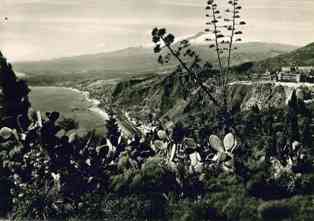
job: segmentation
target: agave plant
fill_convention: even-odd
[[[111,139],[106,139],[106,143],[109,148],[108,156],[111,156],[115,154],[117,149],[117,146],[119,146],[121,144],[122,140],[122,136],[120,135],[118,139],[118,145],[116,146],[112,144],[113,143],[109,140]]]
[[[285,166],[277,159],[273,158],[271,158],[270,161],[272,165],[272,175],[274,179],[278,179],[279,178],[284,174],[292,174],[292,166],[293,164],[290,158]]]
[[[158,139],[154,141],[151,142],[151,146],[153,150],[161,156],[168,158],[166,159],[171,159],[171,150],[169,150],[170,146],[170,140],[167,134],[164,130],[159,130],[157,133]]]
[[[300,161],[300,160],[304,159],[305,155],[304,155],[302,143],[298,142],[299,141],[295,141],[290,145],[289,143],[283,148],[290,152],[286,159],[284,164],[279,159],[271,158],[271,161],[273,173],[272,173],[274,178],[276,179],[280,177],[281,175],[287,173],[285,174],[291,173],[293,172],[292,168],[297,165]]]
[[[195,152],[189,155],[189,156],[191,163],[190,168],[190,172],[192,173],[196,172],[197,173],[201,173],[204,167],[204,164],[200,155],[198,152]]]
[[[209,138],[209,142],[210,146],[218,153],[211,159],[214,163],[221,165],[223,169],[227,172],[229,172],[233,170],[233,164],[234,154],[233,154],[235,150],[238,146],[238,142],[236,138],[232,133],[228,133],[224,138],[223,141],[216,135],[211,135]]]
[[[296,141],[295,140],[292,144],[292,152],[291,161],[295,163],[300,160],[304,158],[303,147],[303,146],[300,142]]]

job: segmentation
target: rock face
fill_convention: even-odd
[[[283,108],[287,103],[288,99],[291,95],[293,90],[288,87],[287,88],[281,85],[277,85],[273,83],[259,83],[247,84],[237,83],[230,86],[231,91],[235,91],[228,96],[231,100],[232,105],[234,106],[238,105],[240,110],[243,111],[250,110],[254,106],[258,106],[260,110],[273,107],[276,108]]]
[[[173,120],[178,120],[192,115],[210,113],[214,108],[206,94],[201,90],[185,90],[189,86],[185,84],[175,75],[162,75],[156,77],[142,78],[134,79],[118,83],[110,86],[110,90],[105,85],[98,88],[107,88],[106,91],[102,89],[103,100],[110,98],[114,105],[118,106],[120,110],[127,111],[137,118],[143,119],[148,118],[150,113],[154,113],[163,118],[169,118]],[[229,85],[228,92],[228,103],[232,109],[240,111],[246,111],[257,105],[259,109],[276,108],[284,108],[288,103],[293,91],[296,90],[297,97],[306,101],[311,101],[311,95],[314,90],[314,84],[281,83],[277,82],[234,82]],[[93,94],[98,93],[92,90],[97,87],[93,86],[84,88],[84,90],[88,90]]]
[[[257,82],[253,83],[247,82],[235,82],[230,85],[229,90],[229,99],[230,103],[234,106],[238,105],[241,111],[245,111],[250,109],[256,105],[261,109],[274,108],[284,108],[288,103],[291,98],[293,91],[296,91],[296,95],[298,99],[305,101],[307,103],[312,102],[312,97],[314,90],[314,84],[302,83],[295,83],[273,82]]]
[[[27,85],[26,81],[17,79],[12,67],[3,56],[0,51],[0,90],[1,88],[0,95],[0,127],[6,126],[7,127],[21,129],[25,129],[27,122],[27,114],[30,107],[30,103],[28,97],[30,90]]]

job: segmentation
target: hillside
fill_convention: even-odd
[[[208,119],[213,109],[213,105],[209,101],[207,95],[200,90],[190,91],[185,90],[186,86],[183,85],[178,76],[174,74],[170,74],[147,78],[136,78],[118,83],[109,87],[100,81],[89,84],[80,85],[80,89],[89,91],[91,95],[107,104],[109,98],[120,112],[127,112],[132,116],[141,120],[146,120],[150,113],[154,113],[162,119],[171,119],[175,121],[181,120],[187,123],[191,122],[191,117],[197,119]],[[314,91],[313,85],[307,85],[288,83],[274,83],[268,82],[262,83],[238,82],[234,82],[230,84],[228,92],[228,98],[231,109],[245,111],[249,110],[256,105],[261,109],[272,107],[277,108],[284,108],[289,100],[294,89],[300,88],[304,95],[305,99],[312,103],[311,91]]]
[[[156,56],[153,52],[152,48],[146,47],[134,47],[112,52],[78,56],[42,61],[27,62],[15,63],[14,66],[18,72],[27,73],[29,77],[44,78],[51,78],[58,79],[55,81],[60,81],[95,77],[103,79],[108,79],[124,77],[126,74],[129,75],[145,73],[162,73],[169,70],[172,70],[177,63],[171,62],[168,65],[162,66],[158,64]],[[233,64],[239,64],[244,62],[261,60],[294,50],[295,46],[257,42],[253,42],[249,43],[243,43],[238,45],[238,49],[234,54]],[[205,61],[207,60],[212,63],[216,63],[216,57],[214,52],[210,52],[205,44],[199,44],[199,42],[190,37],[192,43],[192,47],[199,53],[201,58]]]
[[[245,43],[236,44],[235,47],[238,49],[233,52],[232,63],[234,65],[238,65],[246,62],[263,60],[269,58],[275,57],[279,55],[287,53],[297,49],[297,46],[290,45],[277,43],[255,42],[247,42]],[[197,51],[204,60],[208,59],[212,63],[217,63],[216,53],[209,53],[207,45],[205,39],[209,37],[203,33],[199,33],[193,37],[187,38],[196,52]]]
[[[282,54],[275,57],[266,59],[260,62],[256,62],[254,69],[257,71],[263,71],[267,69],[274,70],[280,69],[283,66],[299,65],[300,66],[313,66],[314,64],[314,43],[313,43],[306,45],[307,46],[295,50],[288,53]]]

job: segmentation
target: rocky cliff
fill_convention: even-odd
[[[96,96],[105,102],[104,103],[111,101],[119,110],[130,113],[133,117],[141,119],[147,119],[154,112],[158,117],[176,120],[198,115],[199,116],[212,112],[214,106],[210,101],[206,94],[201,90],[186,90],[189,86],[176,75],[172,74],[146,78],[136,78],[121,82],[108,85],[101,82],[96,82],[84,86],[84,90],[90,91],[92,95]],[[287,104],[294,90],[296,90],[298,97],[308,103],[312,103],[312,91],[314,91],[314,84],[281,83],[277,82],[231,82],[228,88],[228,103],[233,110],[244,111],[249,110],[252,106],[257,105],[259,109],[274,108],[284,108]]]

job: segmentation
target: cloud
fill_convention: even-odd
[[[180,1],[168,0],[161,0],[160,3],[166,5],[180,6],[189,7],[204,7],[205,4],[204,1],[198,1],[184,0]]]
[[[5,3],[5,5],[9,6],[24,5],[39,5],[37,4],[44,5],[76,5],[80,4],[80,1],[70,0],[53,0],[55,1],[47,0],[7,0]]]
[[[154,26],[164,27],[178,37],[192,35],[204,29],[206,0],[0,0],[0,14],[10,18],[6,24],[0,23],[0,47],[4,47],[20,59],[24,57],[36,59],[88,53],[99,51],[146,44],[151,42],[150,31]],[[245,28],[244,38],[251,41],[277,41],[284,43],[302,45],[314,40],[314,28],[313,24],[314,16],[314,0],[242,0],[243,8],[242,16],[248,24]]]

